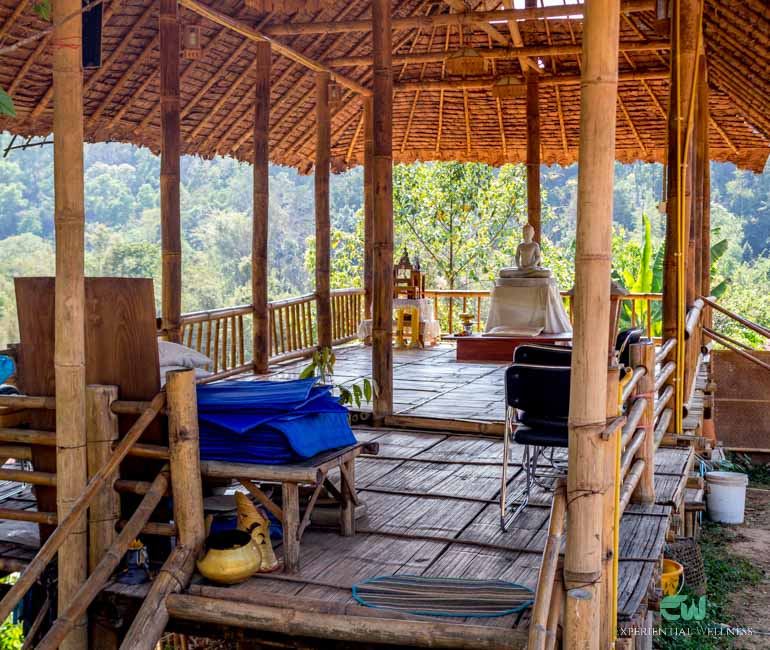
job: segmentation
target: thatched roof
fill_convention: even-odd
[[[439,159],[498,163],[523,161],[526,149],[525,98],[496,99],[489,89],[493,79],[506,75],[522,80],[520,59],[506,50],[520,38],[532,60],[541,62],[540,106],[542,162],[566,164],[576,161],[578,144],[581,21],[556,18],[459,26],[443,24],[394,29],[394,161]],[[764,0],[706,0],[704,26],[709,67],[711,157],[760,172],[770,152],[770,118],[767,111],[770,94],[770,18]],[[152,0],[108,0],[104,6],[103,67],[85,73],[86,138],[91,141],[118,140],[159,149],[158,28],[157,3]],[[204,46],[202,59],[181,61],[183,152],[209,157],[219,153],[250,160],[254,77],[253,62],[254,44],[242,36],[180,6],[181,23],[201,26]],[[668,57],[667,34],[658,32],[651,0],[626,0],[625,7],[634,9],[622,16],[616,159],[624,161],[665,161]],[[243,0],[205,0],[206,4],[325,64],[364,87],[370,87],[371,35],[365,31],[289,35],[284,24],[363,20],[370,16],[369,0],[324,0],[313,4],[321,10],[262,14],[244,6]],[[271,161],[310,171],[314,148],[314,72],[274,51],[272,72]],[[0,57],[0,86],[11,92],[19,116],[14,120],[0,120],[0,128],[22,135],[48,134],[52,126],[51,49],[49,37]],[[363,156],[363,113],[360,95],[343,88],[343,97],[332,119],[332,157],[335,170],[362,163]],[[394,17],[442,16],[464,8],[480,12],[514,5],[511,0],[394,0]],[[28,0],[0,0],[0,46],[11,44],[47,26],[35,16]],[[442,56],[461,47],[461,37],[466,46],[495,49],[486,74],[464,80],[445,73]]]

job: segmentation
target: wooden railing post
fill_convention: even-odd
[[[118,437],[118,417],[111,411],[111,404],[118,398],[118,387],[112,386],[88,385],[86,395],[88,476],[89,480],[108,462],[112,454],[113,446]],[[106,551],[112,544],[116,536],[115,526],[120,518],[120,497],[111,487],[100,491],[95,497],[89,508],[88,520],[89,538],[89,572],[94,570]],[[116,471],[115,478],[120,478]]]
[[[642,459],[645,463],[642,475],[632,496],[634,502],[646,504],[651,504],[655,502],[654,471],[655,439],[654,430],[655,386],[655,347],[650,339],[631,346],[630,351],[631,364],[633,368],[641,366],[647,371],[639,380],[634,395],[645,399],[647,404],[637,426],[645,429],[645,440],[635,454],[635,459]]]
[[[179,533],[180,543],[192,549],[201,549],[205,536],[202,488],[200,468],[199,437],[195,375],[194,370],[179,370],[167,373],[166,389],[168,406],[169,442],[169,459],[174,509],[174,517]]]

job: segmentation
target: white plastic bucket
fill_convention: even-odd
[[[716,522],[731,524],[743,524],[746,493],[748,482],[748,476],[742,473],[719,471],[712,471],[705,474],[706,483],[708,487],[707,506],[710,519]]]

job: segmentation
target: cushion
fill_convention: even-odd
[[[173,366],[185,368],[207,368],[214,363],[208,356],[186,346],[171,342],[165,341],[158,341],[159,362],[160,368]],[[164,376],[165,372],[160,374]]]
[[[170,366],[160,366],[160,376],[161,386],[165,385],[166,381],[166,373],[170,371],[181,370],[189,370],[190,368],[182,366]],[[212,373],[202,368],[194,368],[195,376],[196,380],[206,377],[211,375]]]
[[[526,427],[518,427],[514,434],[514,439],[516,443],[524,445],[530,445],[544,447],[560,447],[564,448],[568,447],[568,433],[566,428],[561,431],[546,429],[538,429]]]

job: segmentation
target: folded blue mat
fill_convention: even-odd
[[[233,381],[197,386],[201,459],[264,464],[282,464],[300,461],[325,451],[353,444],[357,442],[349,425],[348,410],[332,396],[330,387],[315,386],[316,378],[283,382],[251,382]]]

